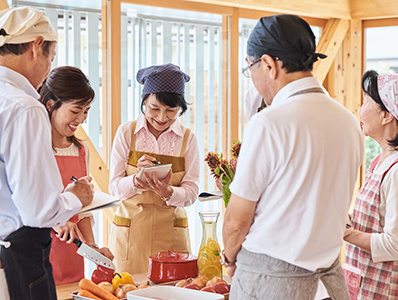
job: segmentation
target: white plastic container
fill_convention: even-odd
[[[156,296],[156,299],[167,300],[222,300],[224,299],[224,296],[220,294],[205,292],[177,287],[169,286],[156,286],[154,287],[131,291],[127,295],[127,300],[145,300],[152,299]]]

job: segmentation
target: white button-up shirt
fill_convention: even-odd
[[[0,239],[2,240],[11,233],[23,226],[38,227],[52,227],[62,225],[82,207],[81,202],[73,193],[69,192],[60,195],[63,189],[62,182],[51,145],[51,128],[47,112],[42,104],[37,101],[39,96],[37,92],[26,78],[13,70],[0,66],[0,199]]]

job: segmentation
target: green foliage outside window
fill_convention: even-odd
[[[366,169],[367,171],[369,167],[371,162],[377,155],[381,153],[381,148],[379,144],[373,139],[369,137],[366,137],[366,148],[365,152],[366,156]]]

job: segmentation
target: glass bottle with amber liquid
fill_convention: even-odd
[[[198,212],[202,223],[203,232],[202,239],[198,256],[198,265],[199,273],[205,276],[210,280],[215,276],[222,278],[222,267],[220,258],[221,250],[217,240],[217,236],[216,232],[217,226],[217,221],[220,214],[219,212]]]

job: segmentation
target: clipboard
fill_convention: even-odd
[[[94,193],[94,197],[92,202],[88,205],[82,208],[81,209],[77,214],[79,214],[85,212],[112,207],[118,206],[119,204],[118,202],[120,199],[109,194],[105,193],[101,191],[95,190]]]
[[[223,196],[222,191],[218,190],[216,191],[208,192],[204,192],[200,193],[198,198],[201,202],[213,200],[218,200],[223,198]]]
[[[158,179],[161,180],[165,179],[165,178],[171,169],[172,164],[163,164],[161,165],[156,165],[143,167],[140,171],[137,176],[139,176],[137,178],[145,182],[146,182],[144,175],[145,172],[147,174],[152,178],[153,171],[154,172],[156,173]],[[138,189],[134,187],[133,191],[136,192],[137,190]]]

